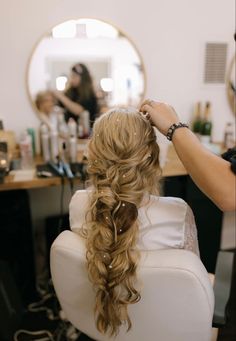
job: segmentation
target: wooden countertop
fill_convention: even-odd
[[[3,184],[0,184],[0,191],[14,190],[21,189],[28,189],[41,188],[53,186],[61,186],[61,177],[43,178],[38,178],[36,177],[31,180],[18,181],[14,181],[14,175],[9,175],[5,177]],[[183,165],[179,159],[172,145],[170,145],[168,150],[166,162],[162,172],[163,177],[187,175],[187,173]],[[76,184],[80,183],[80,179],[75,179]],[[36,163],[39,164],[40,160],[38,159]]]
[[[39,178],[35,177],[35,178],[31,180],[17,181],[13,181],[13,176],[9,175],[10,176],[5,177],[5,180],[3,184],[0,184],[0,191],[14,190],[21,189],[31,189],[47,187],[53,186],[57,186],[61,185],[61,178],[59,177],[43,178]],[[75,179],[76,183],[80,183],[80,179]],[[69,181],[65,180],[66,184],[67,183]]]

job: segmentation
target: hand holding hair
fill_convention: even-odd
[[[185,167],[188,173],[196,184],[221,210],[226,211],[235,210],[236,206],[235,179],[235,175],[232,171],[230,162],[226,161],[215,155],[204,147],[190,129],[176,129],[176,126],[181,127],[186,127],[186,125],[179,123],[179,118],[175,111],[170,105],[152,100],[145,100],[141,106],[140,111],[148,114],[153,125],[155,125],[158,130],[168,138],[169,131],[172,126],[173,129],[170,133],[170,138],[180,159]]]
[[[165,103],[159,102],[152,100],[145,100],[142,104],[139,110],[143,113],[148,113],[150,117],[150,119],[152,123],[160,132],[166,136],[167,132],[171,125],[172,125],[179,122],[179,119],[173,107]]]

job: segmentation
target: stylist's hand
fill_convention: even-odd
[[[54,96],[55,96],[56,99],[61,100],[63,99],[65,95],[64,94],[62,91],[54,90],[52,91]]]
[[[179,122],[179,119],[174,109],[169,105],[165,103],[153,101],[154,100],[145,100],[142,104],[140,108],[141,112],[149,114],[151,122],[160,132],[166,136],[168,130],[171,125]]]

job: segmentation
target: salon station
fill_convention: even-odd
[[[90,0],[83,2],[79,0],[33,2],[29,0],[23,0],[16,3],[3,1],[0,22],[2,41],[0,66],[2,83],[0,101],[0,278],[0,341],[53,340],[94,340],[94,334],[85,322],[85,328],[69,317],[60,305],[51,277],[50,260],[50,248],[60,233],[70,229],[69,205],[74,192],[88,188],[88,146],[92,136],[94,123],[113,108],[134,108],[139,111],[144,100],[151,98],[171,105],[200,141],[210,152],[220,157],[225,151],[235,146],[235,20],[234,16],[235,4],[233,0],[221,1],[150,0],[137,2],[133,0],[115,2],[104,0],[97,2]],[[161,173],[160,192],[163,197],[182,198],[191,208],[195,217],[201,262],[207,273],[215,277],[219,252],[236,250],[235,212],[223,212],[197,187],[178,156],[173,144],[155,128],[156,140],[160,148],[159,161]],[[208,335],[197,341],[233,341],[232,325],[236,315],[234,309],[234,315],[227,320],[210,323],[210,328],[217,327],[219,331],[213,331],[211,340]],[[153,338],[155,319],[149,325],[150,333],[144,339],[148,341],[185,341],[188,339],[169,334],[164,338]],[[125,334],[115,339],[106,336],[95,340],[145,341]],[[228,299],[232,296],[228,285]],[[150,315],[156,314],[150,306]],[[95,138],[99,140],[101,136],[97,134]],[[198,339],[192,334],[193,341]]]

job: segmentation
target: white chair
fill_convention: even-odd
[[[119,341],[212,341],[212,323],[214,308],[214,292],[208,274],[200,260],[196,255],[189,251],[172,249],[157,251],[143,252],[138,270],[138,277],[141,284],[141,302],[129,306],[129,313],[132,323],[132,328],[128,333],[122,328],[119,334],[114,340]],[[80,236],[70,231],[63,231],[54,242],[51,249],[51,268],[52,278],[58,299],[67,318],[75,327],[96,341],[105,341],[113,339],[99,333],[95,326],[94,313],[94,299],[95,295],[87,276],[84,242]]]

